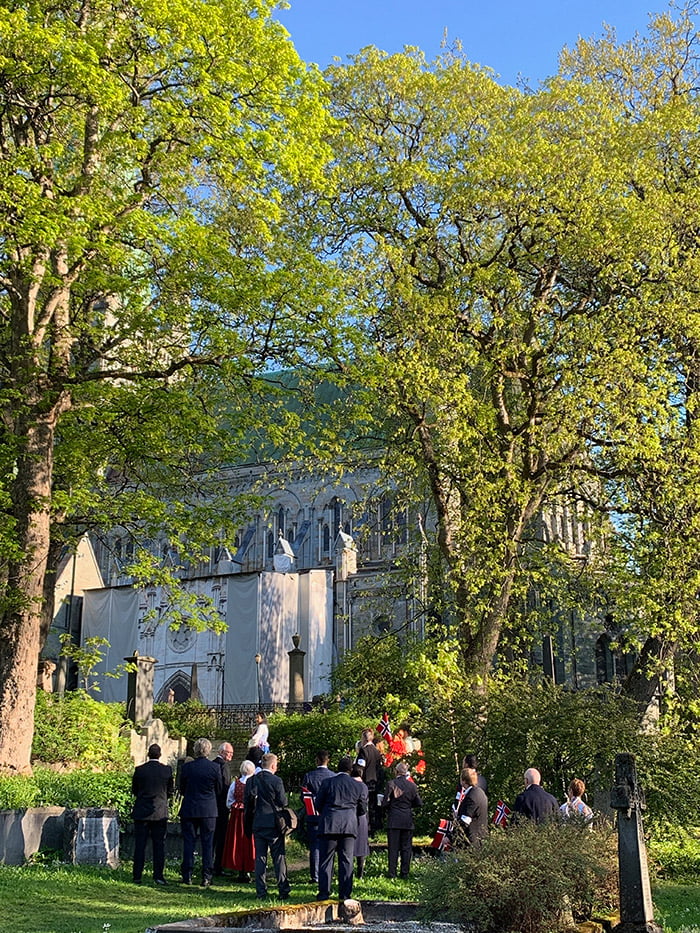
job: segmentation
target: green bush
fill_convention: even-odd
[[[650,869],[658,880],[689,884],[697,884],[697,880],[700,875],[700,838],[695,827],[685,830],[675,826],[657,826],[649,841],[648,852]]]
[[[594,911],[611,912],[616,906],[616,868],[614,835],[609,829],[592,830],[556,822],[540,826],[529,823],[513,828],[493,831],[478,850],[467,846],[447,855],[428,869],[420,880],[420,899],[424,904],[427,917],[449,919],[484,933],[494,930],[517,930],[523,933],[546,933],[571,927],[571,922],[590,918]]]
[[[210,737],[213,741],[217,738],[216,717],[199,701],[190,699],[184,702],[175,704],[161,703],[154,704],[153,711],[153,717],[162,720],[168,731],[169,736],[174,739],[184,737],[190,743],[203,736]]]
[[[36,768],[31,776],[0,776],[0,809],[19,809],[38,806],[62,806],[74,808],[85,808],[89,807],[117,809],[121,821],[129,819],[133,800],[131,793],[131,772],[121,772],[113,771],[102,773],[81,770],[59,772],[46,768]]]
[[[355,743],[359,740],[362,729],[369,725],[367,718],[351,712],[313,712],[306,714],[286,715],[282,713],[272,714],[269,719],[270,744],[279,756],[279,770],[289,790],[297,790],[304,774],[315,766],[315,757],[318,750],[327,749],[331,756],[331,768],[345,754],[355,755]]]
[[[123,704],[108,704],[95,700],[83,691],[78,690],[61,696],[37,691],[32,759],[51,764],[79,764],[84,767],[103,770],[128,768],[130,763],[129,748],[125,718],[125,710]]]

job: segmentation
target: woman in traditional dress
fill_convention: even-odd
[[[240,776],[230,786],[227,798],[227,802],[230,812],[223,852],[222,863],[223,868],[238,872],[238,880],[242,882],[249,882],[255,867],[255,854],[253,838],[245,835],[243,822],[244,810],[243,800],[246,781],[252,776],[255,770],[254,762],[246,759],[240,764]]]

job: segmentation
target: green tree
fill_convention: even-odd
[[[225,483],[210,487],[213,462],[227,462],[255,420],[256,371],[294,355],[305,342],[299,325],[316,334],[320,328],[312,310],[302,320],[291,298],[307,294],[293,246],[284,235],[283,193],[295,184],[317,180],[325,153],[322,137],[326,117],[318,74],[300,61],[284,30],[270,18],[269,0],[203,0],[34,3],[19,1],[0,10],[0,362],[0,505],[4,514],[0,539],[0,767],[19,771],[29,769],[37,658],[47,630],[51,567],[60,547],[91,525],[140,522],[145,536],[163,529],[195,556],[216,526],[232,527]]]
[[[678,379],[649,322],[672,317],[690,292],[690,276],[671,275],[673,259],[683,247],[675,225],[679,213],[659,186],[657,199],[643,197],[645,179],[661,180],[665,157],[657,112],[630,121],[629,109],[611,82],[563,73],[535,91],[501,87],[489,73],[450,53],[429,64],[417,50],[390,56],[368,48],[352,64],[329,69],[333,110],[340,127],[334,142],[337,193],[324,218],[333,235],[324,240],[344,281],[356,328],[351,353],[339,363],[368,391],[359,397],[355,422],[387,441],[386,469],[400,491],[428,504],[437,522],[434,536],[425,521],[422,531],[433,558],[433,606],[455,620],[464,668],[474,681],[485,680],[506,627],[523,630],[513,608],[524,604],[531,566],[541,575],[542,511],[566,503],[577,510],[580,523],[611,515],[619,478],[678,421],[673,405]],[[587,557],[586,573],[599,569],[598,554],[576,553],[576,542],[557,542],[575,577],[575,558]],[[697,125],[689,110],[679,121],[677,143]]]

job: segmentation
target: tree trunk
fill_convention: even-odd
[[[56,412],[55,408],[48,415],[42,414],[27,426],[25,451],[18,461],[13,491],[13,510],[20,556],[10,564],[6,597],[0,622],[0,770],[30,774],[38,661],[42,643],[42,616],[45,577],[50,544],[50,509],[53,468],[53,449]]]
[[[635,700],[639,705],[641,718],[645,717],[652,703],[663,694],[664,682],[668,675],[676,645],[675,641],[668,640],[660,636],[649,636],[644,643],[632,670],[623,681],[622,688],[623,694]]]

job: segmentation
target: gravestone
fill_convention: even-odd
[[[661,933],[661,927],[654,922],[653,907],[649,879],[642,819],[642,811],[645,806],[643,791],[638,782],[634,754],[617,754],[615,761],[615,783],[611,795],[611,805],[617,812],[619,875],[620,905],[620,923],[614,928],[613,933]]]
[[[105,865],[111,868],[119,868],[119,824],[117,811],[98,808],[85,808],[83,809],[66,809],[64,816],[64,834],[63,838],[64,860],[71,864],[92,865]]]

